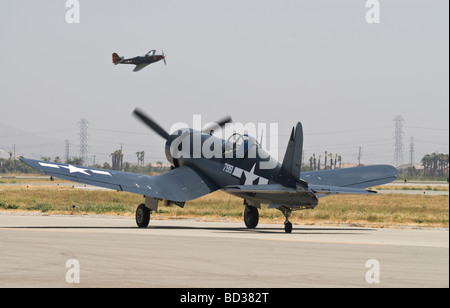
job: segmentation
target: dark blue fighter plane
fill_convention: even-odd
[[[279,163],[267,154],[253,136],[235,134],[226,140],[213,136],[208,129],[203,132],[190,129],[182,129],[170,134],[142,111],[135,109],[133,113],[166,141],[165,148],[166,157],[172,166],[172,170],[157,176],[150,176],[88,167],[84,167],[22,158],[22,161],[35,168],[54,177],[116,190],[145,195],[145,203],[139,205],[136,211],[136,224],[143,229],[149,225],[151,212],[157,210],[159,201],[166,200],[181,207],[187,202],[215,191],[220,190],[244,199],[244,221],[247,228],[252,229],[258,225],[260,204],[267,204],[272,208],[280,210],[285,216],[285,232],[292,233],[292,225],[289,218],[293,210],[313,209],[319,204],[319,198],[339,194],[375,194],[376,192],[364,188],[389,183],[398,177],[397,169],[389,165],[376,165],[352,168],[305,172],[300,173],[303,143],[303,129],[300,121],[292,130],[283,161]],[[203,153],[194,159],[194,146],[196,140],[203,146],[220,145],[223,156],[206,158]],[[216,123],[221,127],[232,120],[228,117]],[[273,168],[262,168],[263,163],[272,163]]]

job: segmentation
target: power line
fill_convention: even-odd
[[[424,127],[410,126],[403,126],[406,128],[419,129],[423,130],[427,130],[440,131],[449,132],[449,129],[437,128]]]

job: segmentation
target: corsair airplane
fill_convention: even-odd
[[[151,211],[157,211],[159,202],[165,200],[183,208],[186,202],[219,190],[244,199],[244,221],[247,228],[252,229],[257,227],[259,220],[259,211],[261,204],[268,204],[270,208],[280,210],[285,216],[285,232],[292,233],[292,225],[289,218],[293,210],[314,209],[319,203],[319,198],[340,194],[356,194],[371,195],[377,192],[365,188],[389,183],[398,177],[397,169],[389,165],[378,165],[307,172],[300,172],[303,146],[303,129],[300,121],[292,130],[283,161],[279,163],[266,152],[262,148],[254,137],[235,133],[226,140],[212,135],[208,129],[204,132],[186,128],[170,134],[142,111],[135,109],[134,114],[165,140],[165,154],[173,169],[161,175],[152,176],[102,169],[21,158],[23,162],[49,175],[63,179],[111,189],[139,194],[145,196],[145,203],[138,205],[136,212],[137,227],[144,228],[149,225]],[[193,154],[195,142],[210,148],[217,146],[222,155],[218,157],[206,158],[203,153],[195,159]],[[222,128],[232,118],[225,118],[216,124]],[[274,168],[263,168],[264,163],[271,163]]]

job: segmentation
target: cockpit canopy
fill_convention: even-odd
[[[145,56],[146,57],[155,55],[156,51],[157,50],[152,50],[148,52]]]
[[[260,148],[260,144],[258,143],[256,139],[246,134],[242,135],[238,133],[234,133],[234,134],[230,136],[227,140],[225,144],[225,152],[224,150],[225,157],[243,158],[247,156],[249,149],[254,150],[256,154],[256,149]]]

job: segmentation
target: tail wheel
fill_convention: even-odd
[[[257,224],[258,226],[259,218],[259,213],[257,208],[249,205],[247,205],[245,206],[244,217],[244,221],[247,228],[252,229],[256,228]]]
[[[146,228],[149,224],[150,220],[150,216],[151,210],[144,205],[145,204],[140,204],[137,209],[136,212],[136,222],[138,227],[141,228]]]

